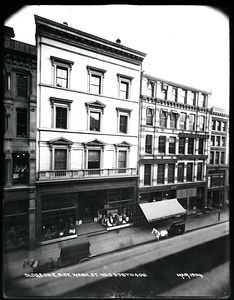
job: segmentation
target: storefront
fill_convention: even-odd
[[[134,179],[126,178],[126,180],[111,180],[114,182],[108,182],[109,189],[106,184],[96,184],[94,188],[95,181],[87,182],[83,185],[77,183],[77,187],[69,183],[58,186],[54,184],[50,186],[49,184],[45,186],[41,185],[37,187],[38,223],[38,243],[43,244],[69,239],[75,238],[79,236],[79,227],[89,223],[102,225],[104,230],[112,230],[132,225],[136,211],[136,200],[137,181],[135,177]]]

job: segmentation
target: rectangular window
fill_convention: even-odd
[[[174,175],[175,165],[173,164],[168,164],[168,183],[174,183]]]
[[[226,122],[222,122],[222,131],[226,131]]]
[[[212,130],[216,130],[216,121],[214,120],[212,120]]]
[[[23,109],[17,108],[17,137],[27,137],[27,109]]]
[[[194,114],[190,114],[189,117],[189,130],[193,131],[194,129],[195,131],[195,115]]]
[[[202,164],[200,161],[197,165],[197,180],[201,181],[202,179]]]
[[[187,104],[187,90],[182,89],[181,94],[181,101],[183,104]]]
[[[216,146],[220,146],[220,136],[216,136]]]
[[[100,150],[89,150],[88,153],[88,169],[99,169],[100,167]]]
[[[186,180],[188,181],[192,181],[193,169],[193,163],[188,163],[187,166],[187,176]]]
[[[168,86],[162,83],[161,86],[162,98],[163,100],[167,100],[167,98]]]
[[[210,154],[210,162],[208,163],[213,164],[214,164],[214,151],[211,151]]]
[[[178,102],[177,101],[177,97],[178,89],[175,87],[173,87],[172,90],[172,101]]]
[[[175,152],[176,138],[174,137],[170,137],[169,140],[169,153],[171,154],[175,154]]]
[[[215,146],[215,136],[213,134],[211,137],[211,146]]]
[[[67,88],[68,86],[68,69],[64,67],[58,66],[57,65],[56,74],[56,84],[57,86]]]
[[[61,107],[56,107],[56,128],[60,128],[67,129],[67,108]]]
[[[170,127],[172,128],[176,128],[176,124],[177,114],[172,112],[170,115]]]
[[[55,170],[66,170],[67,166],[67,150],[65,149],[55,149],[55,155],[54,166]]]
[[[149,164],[145,164],[144,167],[144,185],[151,185],[151,165]]]
[[[204,108],[205,106],[205,101],[206,97],[205,94],[201,94],[199,95],[200,101],[200,107]]]
[[[184,130],[185,128],[186,130],[186,113],[181,113],[180,116],[180,129]]]
[[[118,154],[118,168],[121,168],[119,169],[124,168],[124,169],[126,168],[126,164],[127,152],[125,151],[119,151]]]
[[[147,108],[146,113],[146,125],[151,125],[152,127],[153,123],[153,109],[149,108]]]
[[[191,95],[191,105],[195,106],[196,104],[196,92],[192,92]]]
[[[160,153],[165,154],[165,149],[166,141],[166,137],[164,136],[159,136],[159,140],[158,151]]]
[[[221,131],[221,121],[217,121],[217,130],[220,131]]]
[[[221,164],[225,164],[225,152],[221,152],[220,162]]]
[[[199,120],[200,122],[199,126],[200,124],[200,131],[205,131],[205,117],[204,116],[200,116]]]
[[[219,160],[220,154],[217,150],[216,152],[215,159],[215,164],[219,165],[217,164],[219,164]]]
[[[178,166],[178,176],[177,181],[179,182],[183,182],[184,178],[184,163],[179,163]]]
[[[199,145],[198,150],[198,154],[203,155],[204,147],[204,140],[203,139],[199,139]]]
[[[90,81],[90,92],[93,93],[97,94],[101,94],[101,76],[95,74],[91,74]]]
[[[119,129],[120,133],[127,133],[127,127],[128,117],[123,115],[120,115],[119,122]]]
[[[179,154],[185,154],[185,138],[181,138],[180,136],[179,141]]]
[[[165,111],[161,111],[160,126],[162,127],[166,127],[167,125],[167,113]]]
[[[120,98],[124,99],[128,99],[129,97],[129,82],[126,82],[121,80],[120,83]]]
[[[226,146],[226,141],[225,137],[222,137],[222,145],[223,147]]]
[[[17,74],[17,95],[23,97],[27,97],[27,93],[28,79],[26,75]]]
[[[96,112],[90,112],[90,130],[93,131],[100,131],[100,113]]]
[[[146,135],[145,146],[145,152],[148,153],[152,153],[152,135]]]
[[[157,183],[160,184],[164,184],[165,169],[165,165],[164,164],[160,164],[158,165],[157,178]]]
[[[188,154],[194,154],[194,139],[193,138],[189,138],[188,141]]]

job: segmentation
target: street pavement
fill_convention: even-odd
[[[91,256],[99,255],[115,251],[121,249],[144,243],[152,242],[156,239],[151,233],[154,226],[157,230],[168,229],[172,220],[172,219],[150,223],[144,226],[134,226],[125,228],[118,230],[108,231],[102,234],[98,233],[88,237],[90,244],[90,252]],[[32,269],[23,269],[23,264],[25,259],[39,259],[52,258],[56,263],[60,255],[61,243],[53,243],[55,244],[45,245],[37,249],[29,251],[20,251],[4,255],[4,273],[6,277],[14,278],[15,277],[22,276],[26,272],[32,271]],[[219,221],[218,211],[213,211],[205,214],[191,215],[186,217],[186,230],[187,232],[222,222],[229,221],[229,209],[221,210]]]

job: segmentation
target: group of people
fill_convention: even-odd
[[[74,225],[73,218],[69,218],[71,219],[63,225],[65,226],[60,225],[60,231],[58,230],[58,226],[56,225],[52,225],[50,228],[46,229],[46,226],[42,226],[42,240],[48,240],[57,238],[70,235],[76,234],[76,226]]]
[[[102,219],[101,220],[101,224],[108,227],[117,226],[125,224],[129,222],[130,221],[130,217],[125,214],[119,215],[115,212],[114,212],[109,215],[110,216],[103,215]]]

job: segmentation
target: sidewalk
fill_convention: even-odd
[[[94,256],[110,252],[127,247],[139,244],[150,242],[155,240],[154,235],[151,235],[152,228],[155,227],[159,230],[166,229],[168,228],[172,220],[163,220],[150,225],[150,223],[143,227],[129,227],[118,230],[120,231],[115,230],[104,233],[91,236],[88,237],[90,244],[90,250],[91,256]],[[45,245],[35,250],[29,251],[21,251],[10,254],[4,256],[4,265],[5,274],[7,273],[11,277],[21,276],[25,272],[31,272],[31,269],[23,269],[23,263],[25,259],[43,259],[51,257],[55,261],[57,261],[60,254],[61,243],[56,243],[54,244]],[[187,216],[186,223],[186,231],[190,231],[229,220],[229,210],[221,210],[220,221],[218,221],[218,211],[215,211],[204,214],[194,215]]]

